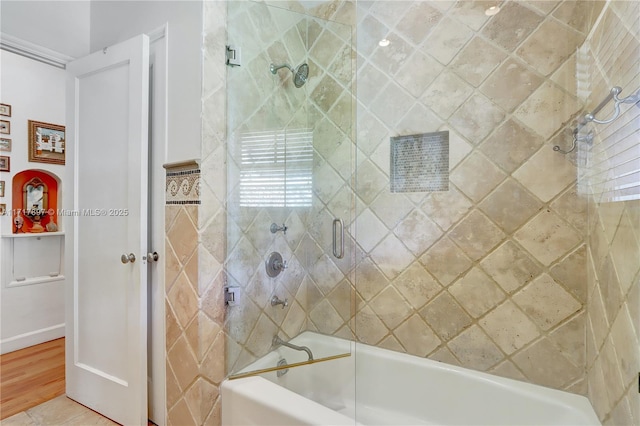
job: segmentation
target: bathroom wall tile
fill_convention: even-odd
[[[566,253],[580,242],[583,237],[578,233],[559,217],[554,213],[547,210],[544,210],[535,217],[514,235],[515,239],[542,263],[548,266]]]
[[[371,257],[386,276],[390,279],[397,277],[415,258],[396,236],[392,235],[388,235],[371,253]]]
[[[184,399],[181,399],[173,408],[168,411],[168,425],[182,425],[186,426],[195,425],[199,424],[195,420],[190,412],[188,407]]]
[[[193,382],[198,375],[198,362],[186,339],[182,336],[171,349],[167,353],[168,361],[171,365],[172,370],[181,389],[185,391],[189,385]]]
[[[416,103],[408,112],[404,117],[395,127],[396,132],[403,135],[433,132],[440,128],[442,121],[438,118],[436,114],[421,104]]]
[[[392,32],[383,37],[389,41],[392,48],[386,47],[377,47],[374,51],[370,58],[373,64],[377,66],[382,71],[390,75],[394,75],[400,71],[406,64],[413,51],[413,47],[397,34]]]
[[[422,50],[435,58],[443,64],[447,64],[457,55],[460,50],[473,36],[473,31],[466,26],[457,21],[445,16],[440,21],[436,27],[429,34],[422,46]]]
[[[460,361],[462,366],[469,368],[485,371],[499,362],[504,359],[504,355],[482,330],[479,326],[474,325],[461,333],[447,344],[449,348]]]
[[[633,223],[626,211],[622,216],[614,238],[611,244],[611,255],[623,293],[625,293],[630,289],[632,285],[636,284],[638,280],[634,280],[640,267],[637,261],[640,257],[640,244],[634,234],[634,229],[639,229],[640,223]]]
[[[500,13],[492,17],[482,30],[482,34],[490,40],[506,50],[511,52],[541,23],[544,17],[534,11],[523,6],[515,2],[508,2],[501,8]]]
[[[634,330],[633,322],[628,310],[623,308],[615,320],[611,328],[611,340],[616,353],[623,385],[627,386],[634,381],[637,376],[637,369],[640,364],[640,355],[637,350],[638,346],[638,337]]]
[[[309,314],[309,318],[313,321],[320,333],[327,334],[333,334],[343,323],[343,321],[330,302],[324,299],[320,304],[313,308]]]
[[[588,33],[604,7],[605,1],[565,1],[553,11],[552,16],[567,24],[576,30],[584,34]]]
[[[442,288],[440,284],[417,262],[413,262],[394,282],[394,286],[404,297],[414,309],[418,309],[435,296]]]
[[[431,5],[427,2],[415,2],[408,8],[406,13],[400,20],[397,25],[398,31],[402,33],[408,40],[417,45],[419,45],[443,16],[442,12]]]
[[[368,306],[356,312],[356,327],[355,329],[358,340],[366,344],[375,345],[389,332],[386,327],[373,311]]]
[[[435,112],[444,119],[449,118],[464,102],[473,92],[473,87],[468,84],[454,73],[447,69],[440,73],[437,77],[422,95],[420,101]]]
[[[465,255],[463,251],[459,248],[446,236],[434,244],[419,260],[431,274],[433,274],[444,287],[451,283],[459,276],[470,268],[472,264],[471,260]]]
[[[387,1],[378,2],[374,1],[372,6],[369,9],[369,13],[373,14],[383,22],[389,26],[394,27],[402,17],[406,9],[412,2],[407,1],[399,3],[404,7],[398,7],[394,6],[393,2],[385,2]]]
[[[508,119],[490,135],[480,147],[480,150],[490,158],[497,165],[507,172],[512,172],[519,167],[522,163],[530,158],[542,145],[544,141],[543,138],[523,126],[517,121],[512,119]]]
[[[443,291],[435,298],[420,310],[419,313],[424,320],[429,324],[443,341],[449,341],[463,330],[472,324],[473,320],[447,291]]]
[[[395,234],[415,256],[420,256],[440,238],[442,234],[441,229],[424,214],[419,210],[413,210],[394,230]]]
[[[512,241],[507,241],[488,256],[482,260],[481,265],[482,269],[500,285],[506,292],[511,293],[537,277],[541,270],[535,261],[524,251]]]
[[[576,169],[569,161],[552,150],[550,146],[545,146],[533,156],[533,157],[512,174],[515,178],[541,200],[545,202],[549,201],[555,197],[576,180]]]
[[[576,75],[578,66],[577,61],[577,54],[574,54],[561,65],[551,76],[551,80],[570,94],[581,99],[578,90],[578,83]]]
[[[494,374],[499,376],[522,381],[526,381],[526,377],[520,371],[511,361],[505,360],[490,370],[489,369],[489,373]]]
[[[167,234],[171,245],[180,263],[185,264],[187,260],[192,254],[196,247],[198,239],[196,225],[192,222],[184,207],[177,215],[172,227]]]
[[[571,187],[551,204],[551,208],[563,218],[567,221],[577,230],[583,233],[586,233],[587,211],[587,199],[585,195],[578,192],[578,188]]]
[[[456,73],[467,82],[477,88],[486,78],[505,58],[505,54],[490,43],[479,37],[475,37],[471,41],[456,57],[450,65],[450,69]]]
[[[586,315],[584,311],[582,312],[553,331],[549,336],[550,340],[559,348],[564,356],[571,361],[574,365],[579,366],[585,365],[585,358],[586,354],[585,347],[585,337],[584,339]]]
[[[393,329],[406,319],[412,311],[411,307],[398,292],[392,287],[387,287],[370,302],[369,306],[375,313],[385,324],[389,329]]]
[[[518,228],[542,208],[542,204],[540,200],[534,197],[513,179],[509,178],[501,184],[486,198],[479,205],[480,209],[501,228],[508,232],[513,232]]]
[[[499,303],[505,298],[505,294],[496,283],[479,268],[475,267],[463,277],[450,286],[448,290],[456,299],[473,317],[478,318],[485,314]]]
[[[466,195],[474,201],[478,202],[497,187],[505,178],[506,174],[499,169],[488,159],[483,155],[476,151],[469,155],[453,172],[450,177],[451,181]]]
[[[384,38],[389,33],[389,28],[378,19],[378,18],[368,14],[358,25],[357,38],[357,45],[359,53],[364,56],[369,56],[378,46],[378,41]]]
[[[429,355],[429,360],[430,359],[452,365],[460,365],[460,362],[446,346],[442,346],[437,350]]]
[[[587,275],[586,264],[587,260],[586,255],[586,246],[583,245],[556,264],[550,271],[551,276],[559,283],[563,285],[577,300],[584,304],[587,302]]]
[[[371,300],[374,296],[387,286],[388,280],[373,261],[368,258],[366,258],[359,262],[356,268],[356,274],[357,290],[360,295],[367,301]]]
[[[409,319],[394,330],[394,334],[407,351],[410,354],[423,357],[429,354],[440,345],[441,341],[418,315],[414,314]]]
[[[416,51],[405,63],[401,69],[397,72],[396,76],[397,82],[409,92],[413,96],[418,98],[442,71],[444,67],[431,57],[420,52]],[[417,74],[416,70],[422,70]]]
[[[169,302],[181,327],[184,329],[198,312],[198,297],[193,287],[190,283],[185,273],[181,273],[169,292],[167,296]]]
[[[404,353],[407,351],[405,349],[393,335],[389,335],[378,344],[378,347]]]
[[[480,88],[483,93],[496,104],[506,111],[511,112],[518,106],[538,88],[544,80],[518,61],[509,58],[499,66],[484,83]]]
[[[254,355],[259,356],[268,352],[272,344],[272,339],[278,330],[278,326],[263,313],[259,318],[255,324],[255,327],[248,339],[245,348]]]
[[[464,0],[458,0],[449,12],[449,14],[453,16],[461,22],[468,26],[475,31],[481,30],[480,29],[489,18],[484,12],[487,8],[494,5],[491,1],[477,0],[468,1]]]
[[[392,129],[397,122],[407,113],[413,104],[411,95],[407,94],[399,85],[392,81],[380,94],[376,99],[371,106],[371,111],[387,125]]]
[[[511,354],[524,346],[539,336],[539,332],[537,327],[512,301],[508,300],[479,320],[479,324],[506,354]]]
[[[513,299],[524,312],[531,317],[536,324],[544,330],[548,330],[554,327],[575,312],[581,308],[581,304],[559,285],[548,274],[543,274],[513,296]]]
[[[374,212],[377,217],[381,219],[385,226],[392,229],[414,208],[413,204],[401,193],[392,193],[387,191],[383,191],[378,196],[370,205],[370,209]]]
[[[526,0],[521,3],[526,4],[532,8],[540,11],[546,14],[550,13],[556,6],[562,2],[562,0]]]
[[[432,194],[420,205],[421,210],[432,220],[440,226],[443,230],[447,230],[465,216],[472,207],[472,203],[459,191],[452,184],[448,191],[430,193]]]
[[[561,126],[569,121],[580,109],[580,105],[574,97],[563,91],[551,83],[545,82],[515,111],[514,116],[541,135],[548,138],[554,134]]]
[[[548,339],[544,338],[515,355],[512,359],[525,375],[534,383],[555,388],[560,389],[576,380],[581,374],[581,369],[575,366],[564,357]]]
[[[471,260],[479,260],[494,248],[504,238],[505,234],[485,216],[476,210],[474,210],[450,232],[449,236],[465,253]]]
[[[359,197],[367,204],[371,203],[380,192],[388,183],[388,177],[383,174],[378,167],[375,166],[372,162],[367,160],[360,164],[357,171],[357,192]]]
[[[469,98],[453,115],[449,120],[450,125],[473,144],[477,145],[494,129],[501,123],[505,116],[503,111],[485,97],[476,93]]]
[[[517,55],[543,75],[548,76],[571,55],[584,39],[584,36],[575,31],[570,29],[551,19],[546,19],[517,50]]]

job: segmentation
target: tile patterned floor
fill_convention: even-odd
[[[0,426],[50,426],[54,425],[59,426],[87,426],[91,425],[108,426],[114,426],[118,424],[85,407],[62,395],[49,401],[0,421]]]

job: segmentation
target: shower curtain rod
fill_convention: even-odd
[[[591,112],[584,115],[579,121],[573,132],[573,143],[571,148],[567,151],[562,150],[557,144],[552,149],[563,154],[567,154],[575,150],[577,142],[585,141],[590,142],[594,136],[590,133],[582,138],[578,136],[582,128],[590,122],[598,124],[607,124],[612,122],[620,116],[620,105],[624,103],[635,104],[640,107],[640,89],[633,94],[621,99],[617,96],[622,92],[622,88],[618,86],[614,86],[610,91],[606,98],[597,105]],[[603,120],[596,119],[595,115],[603,109],[613,98],[614,102],[614,113],[610,118]]]

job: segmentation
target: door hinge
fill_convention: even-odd
[[[241,66],[241,48],[230,45],[226,45],[226,65],[233,66]]]
[[[237,306],[240,301],[240,287],[230,287],[226,286],[228,287],[224,287],[224,295],[225,305],[230,306]]]

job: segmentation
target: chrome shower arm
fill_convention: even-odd
[[[277,65],[275,64],[271,64],[270,67],[270,71],[272,74],[276,74],[279,69],[286,68],[290,70],[291,72],[295,74],[295,71],[290,65],[286,64]]]
[[[276,335],[275,335],[272,341],[273,346],[275,346],[282,345],[298,351],[304,351],[307,353],[308,357],[308,361],[312,361],[314,359],[311,351],[308,347],[304,346],[298,346],[284,341]]]

